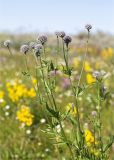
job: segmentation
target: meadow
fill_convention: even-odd
[[[1,33],[0,36],[0,160],[114,160],[114,82],[114,36],[100,32],[93,34],[91,25],[86,25],[83,33],[68,36],[62,31],[51,34],[40,35],[36,34],[23,34],[17,35]]]

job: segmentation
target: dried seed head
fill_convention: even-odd
[[[22,45],[20,48],[20,52],[24,53],[25,55],[29,50],[29,46],[27,45]]]
[[[37,44],[36,46],[35,44],[34,50],[37,57],[40,56],[41,52],[42,54],[43,46],[41,44]]]
[[[31,50],[34,49],[35,45],[37,45],[37,43],[35,42],[30,42],[29,47]]]
[[[39,36],[37,40],[41,42],[42,46],[43,45],[47,42],[47,36],[43,35],[41,36]]]
[[[6,40],[5,42],[4,40],[4,46],[6,47],[10,47],[11,43],[11,41],[10,40]]]
[[[68,45],[72,40],[73,39],[69,36],[65,36],[63,39],[65,44],[66,44],[67,48],[68,46]]]
[[[60,31],[62,32],[57,32],[59,33],[59,37],[63,38],[64,36],[65,38],[65,34],[66,35],[64,31]]]
[[[88,31],[89,33],[92,28],[92,25],[88,24],[86,25],[85,26],[85,27]]]

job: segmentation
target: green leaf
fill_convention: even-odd
[[[54,117],[58,119],[59,117],[59,111],[56,111],[48,106],[47,102],[46,104],[46,108],[50,114]]]
[[[112,145],[114,141],[114,137],[113,135],[110,139],[110,141],[105,148],[103,152],[106,152]]]

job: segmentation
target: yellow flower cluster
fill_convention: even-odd
[[[17,80],[16,79],[13,83],[9,82],[6,83],[6,85],[8,93],[9,98],[14,102],[18,102],[21,98],[32,98],[36,96],[36,94],[34,88],[31,88],[29,89],[23,84]]]
[[[75,117],[77,113],[76,107],[75,107],[73,103],[68,103],[66,107],[67,111],[70,112],[71,115]]]
[[[88,73],[86,76],[86,80],[88,84],[91,84],[95,82],[96,81],[94,77],[93,78],[92,74]]]
[[[28,106],[22,105],[20,109],[20,110],[17,111],[17,119],[21,122],[25,123],[27,126],[31,126],[32,125],[34,116],[31,114],[30,109]]]
[[[87,129],[85,131],[85,140],[88,146],[89,146],[95,142],[94,136],[93,136],[91,131]]]
[[[109,47],[110,48],[103,49],[101,52],[101,54],[104,59],[112,58],[113,54],[113,49]]]

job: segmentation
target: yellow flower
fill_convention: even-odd
[[[58,68],[61,72],[63,69],[63,65],[60,64],[58,67]]]
[[[34,90],[34,88],[32,88],[28,89],[25,85],[18,81],[14,81],[13,83],[8,83],[10,82],[6,83],[6,87],[8,92],[8,95],[9,97],[12,101],[17,103],[20,99],[30,97],[28,98],[32,98],[36,96],[36,94]]]
[[[88,146],[89,146],[94,143],[95,140],[93,134],[92,136],[92,132],[90,130],[86,129],[85,132],[85,140]]]
[[[34,88],[31,88],[28,92],[28,97],[32,98],[36,96],[36,92],[35,92]]]
[[[91,147],[90,152],[96,156],[97,157],[101,156],[100,155],[100,151],[92,148]]]
[[[72,64],[73,62],[73,67],[77,68],[78,67],[80,62],[79,58],[73,58]]]
[[[92,70],[92,69],[88,61],[85,61],[84,70],[87,72],[91,72]]]
[[[90,84],[95,82],[96,81],[94,77],[92,76],[93,75],[88,73],[86,76],[87,83]]]
[[[2,91],[0,91],[0,99],[3,99],[4,97],[4,92]]]
[[[101,54],[104,59],[111,58],[112,58],[113,54],[113,49],[111,48],[106,48],[108,49],[103,49],[101,52]]]
[[[31,126],[32,125],[34,116],[31,114],[30,109],[28,106],[22,105],[20,109],[17,111],[16,116],[17,114],[17,119],[21,122],[25,123],[27,126]]]
[[[113,49],[111,47],[109,48],[108,49],[108,54],[111,59],[113,54]]]
[[[61,91],[61,89],[58,85],[57,87],[56,85],[55,90],[56,93]]]
[[[68,103],[66,107],[67,111],[71,113],[70,114],[74,116],[75,117],[77,113],[76,107],[75,107],[73,103]]]
[[[37,84],[37,79],[36,78],[32,78],[32,84],[35,85]]]

